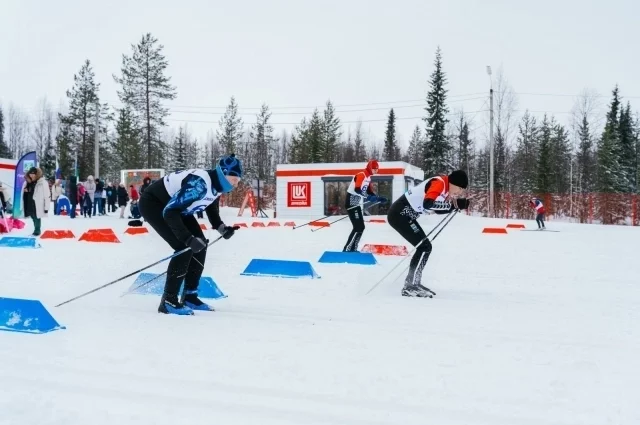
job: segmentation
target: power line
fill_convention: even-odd
[[[513,92],[514,94],[521,95],[539,96],[562,97],[581,97],[585,94],[571,94],[549,93],[533,93],[517,92]],[[587,97],[597,97],[595,98],[611,97],[611,95],[589,94],[588,93]],[[620,95],[620,99],[640,99],[640,96],[626,96]]]
[[[374,102],[351,104],[344,104],[332,105],[336,108],[345,107],[374,106],[379,105],[386,105],[406,103],[425,102],[424,98],[420,99],[403,100],[380,102]],[[325,107],[327,105],[316,105],[312,106],[269,106],[269,109],[275,110],[284,109],[312,109]],[[171,105],[172,107],[181,108],[210,109],[226,109],[228,105],[222,106],[189,105]],[[481,92],[473,93],[454,95],[448,95],[447,99],[474,96],[484,95],[487,93]],[[241,110],[260,110],[262,107],[246,107],[237,109]],[[454,101],[461,101],[478,99],[476,97],[469,99],[460,99]]]
[[[341,124],[361,123],[376,122],[384,122],[388,120],[388,118],[383,118],[381,119],[370,119],[366,120],[346,121],[341,121]],[[167,121],[179,122],[190,123],[203,123],[215,124],[219,123],[215,121],[193,120],[167,119]],[[271,122],[268,124],[275,125],[297,125],[301,122]],[[419,116],[415,117],[396,117],[395,120],[410,120],[423,119],[425,116]],[[479,112],[488,111],[486,110],[480,110],[476,111],[463,112],[461,113],[465,115],[470,114],[476,114]],[[456,115],[461,115],[460,111],[447,114],[447,116]]]
[[[363,112],[369,111],[389,110],[389,107],[382,107],[378,108],[353,109],[349,110],[336,110],[333,112],[338,113]],[[201,114],[210,115],[224,115],[226,112],[216,112],[194,111],[186,111],[174,110],[170,109],[171,113]],[[309,115],[313,113],[312,111],[307,111],[303,112],[271,112],[271,115]],[[396,106],[390,109],[413,108],[425,108],[427,104],[423,103],[418,104],[410,105],[404,105]],[[463,101],[472,100],[485,99],[485,97],[478,97],[470,99],[463,99]],[[240,115],[254,115],[254,113],[240,113]]]

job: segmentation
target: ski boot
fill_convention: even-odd
[[[185,289],[183,293],[181,298],[181,302],[187,307],[193,310],[208,311],[215,311],[214,308],[200,300],[198,297],[198,290],[187,290]]]
[[[166,314],[187,315],[195,315],[192,309],[182,303],[178,302],[178,297],[175,295],[168,295],[164,294],[162,297],[161,302],[158,308],[158,312]]]
[[[428,288],[420,284],[410,285],[405,284],[400,295],[404,296],[411,297],[432,298],[436,294]]]

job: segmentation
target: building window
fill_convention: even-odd
[[[322,178],[324,185],[324,214],[328,216],[333,215],[347,215],[347,210],[346,202],[347,200],[347,190],[351,182],[352,178]],[[392,198],[392,193],[393,179],[389,177],[383,177],[379,178],[373,177],[371,182],[373,191],[378,195],[386,198],[391,202]],[[385,205],[376,205],[370,208],[365,207],[364,215],[386,215],[391,203]]]
[[[375,176],[372,180],[374,192],[379,196],[387,198],[389,202],[384,205],[378,204],[370,208],[365,208],[365,215],[386,215],[391,205],[392,199],[392,194],[393,178],[386,178],[376,179]]]
[[[324,183],[324,214],[328,216],[331,215],[343,215],[347,214],[346,207],[345,208],[347,190],[351,180],[352,179],[348,178],[346,179],[323,179]]]

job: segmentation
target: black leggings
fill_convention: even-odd
[[[538,213],[536,217],[536,221],[538,225],[539,228],[544,227],[545,227],[544,222],[544,214],[542,213]]]
[[[416,220],[409,215],[414,211],[410,206],[404,197],[400,197],[389,209],[387,217],[389,224],[404,238],[410,243],[415,246],[426,238],[426,234]],[[432,246],[430,241],[426,239],[417,248],[410,262],[409,268],[409,272],[405,280],[405,286],[413,286],[421,283],[422,273],[432,250]],[[405,210],[408,206],[409,210]]]
[[[166,297],[177,296],[184,278],[185,284],[185,291],[197,290],[206,257],[206,248],[195,255],[189,250],[171,259],[167,269],[167,278],[164,291]],[[139,205],[142,216],[165,241],[177,252],[184,249],[188,246],[178,239],[163,218],[164,203],[152,195],[145,192],[140,198]],[[194,216],[183,216],[182,221],[193,236],[204,238],[202,229]]]
[[[347,210],[349,218],[352,224],[353,228],[343,249],[343,251],[357,251],[358,245],[363,232],[365,228],[365,226],[361,207],[358,207]]]

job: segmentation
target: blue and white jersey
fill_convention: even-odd
[[[199,169],[190,169],[168,174],[163,179],[164,186],[171,198],[163,210],[163,216],[169,210],[179,210],[182,216],[191,215],[204,210],[223,194],[219,192],[213,187],[209,174],[205,170]]]

